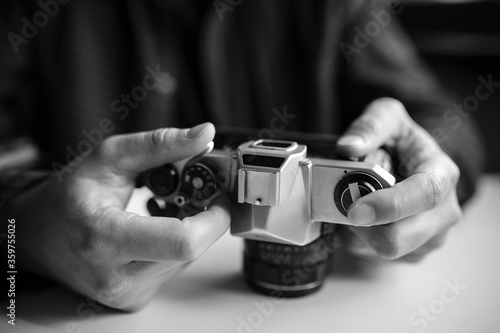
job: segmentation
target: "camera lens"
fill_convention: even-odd
[[[173,166],[169,164],[156,168],[150,170],[146,175],[146,184],[151,191],[156,195],[161,196],[167,196],[173,193],[176,189],[179,183],[177,170]]]
[[[290,298],[308,295],[316,291],[321,287],[334,251],[334,240],[333,225],[329,224],[330,231],[311,243],[304,246],[297,246],[245,239],[244,266],[244,271],[247,281],[252,288],[261,293],[275,297],[283,297]]]

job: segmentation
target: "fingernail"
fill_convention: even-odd
[[[357,206],[356,206],[348,212],[348,217],[349,221],[356,225],[370,225],[374,223],[376,218],[375,210],[370,206],[365,204],[361,204]]]
[[[360,146],[364,145],[364,139],[361,137],[353,135],[347,135],[342,137],[338,140],[337,144],[345,146]]]
[[[210,122],[206,122],[206,123],[201,124],[191,128],[186,132],[186,137],[189,139],[194,139],[200,137],[208,128],[211,124]]]
[[[209,154],[214,148],[214,142],[212,141],[208,143],[206,149],[205,153],[203,154]]]

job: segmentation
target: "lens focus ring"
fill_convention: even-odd
[[[286,245],[245,239],[244,268],[247,281],[252,288],[261,293],[277,297],[298,297],[310,294],[318,290],[321,286],[328,268],[328,264],[334,252],[334,232],[323,235],[310,244],[303,246]]]

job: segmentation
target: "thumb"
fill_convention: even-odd
[[[213,124],[209,123],[204,123],[189,129],[162,128],[151,131],[111,136],[105,140],[97,152],[99,158],[115,172],[136,174],[152,168],[193,156],[206,151],[208,146],[212,141],[215,135],[215,128]]]
[[[349,156],[360,156],[365,155],[375,150],[383,145],[393,145],[403,136],[407,133],[411,119],[402,103],[397,100],[390,98],[380,98],[368,105],[362,115],[353,121],[349,128],[340,138],[337,143],[337,148],[340,153]]]

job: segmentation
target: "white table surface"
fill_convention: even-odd
[[[482,178],[477,196],[465,207],[464,220],[451,231],[445,245],[417,264],[388,263],[376,264],[340,255],[336,256],[334,272],[326,280],[321,290],[307,297],[280,301],[277,305],[268,298],[250,291],[244,283],[242,276],[242,240],[227,234],[198,260],[164,286],[148,306],[137,313],[123,313],[109,309],[98,312],[89,311],[89,307],[80,307],[87,302],[85,298],[57,285],[43,284],[15,296],[18,307],[16,326],[8,325],[6,315],[0,321],[0,332],[246,332],[396,332],[441,332],[467,333],[500,332],[500,176],[489,175]],[[466,290],[452,292],[446,283],[454,283],[455,278]],[[428,320],[418,313],[421,307],[430,308]],[[260,310],[257,304],[265,304],[265,310]],[[138,198],[135,207],[143,207]]]

